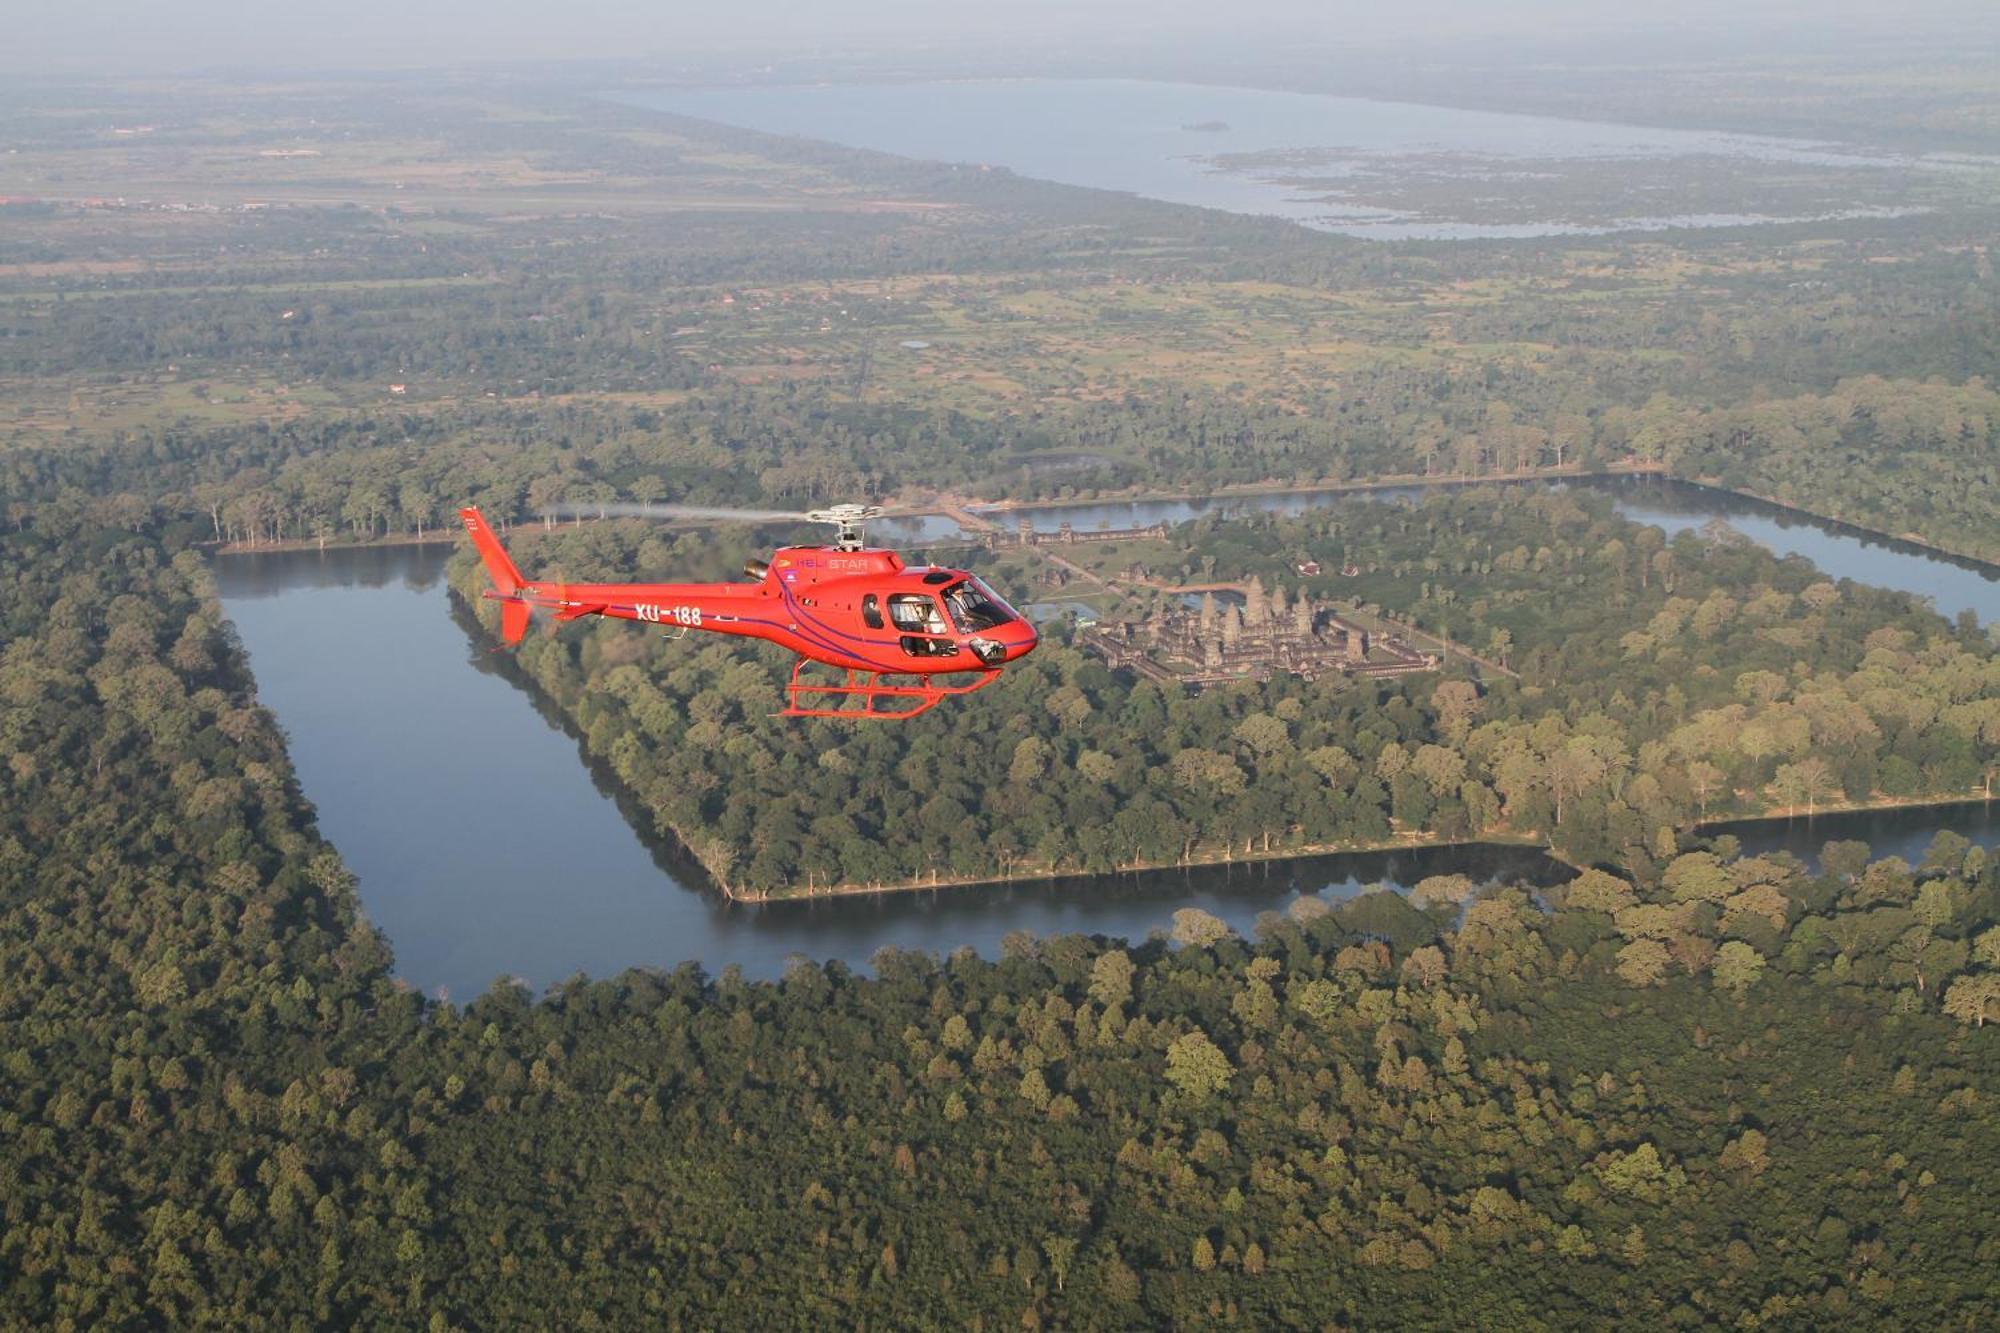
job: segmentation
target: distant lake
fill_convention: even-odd
[[[1027,79],[646,91],[618,96],[627,104],[783,135],[801,136],[920,159],[1005,167],[1021,175],[1237,213],[1278,217],[1320,229],[1379,238],[1473,239],[1799,220],[1741,213],[1653,214],[1584,225],[1552,215],[1533,221],[1483,222],[1356,206],[1328,196],[1328,181],[1391,161],[1420,158],[1476,181],[1480,161],[1629,160],[1717,157],[1811,167],[1954,165],[1941,160],[1857,155],[1796,139],[1659,128],[1353,98],[1168,82],[1106,79]],[[1878,207],[1846,210],[1854,215],[1897,210]],[[1532,179],[1508,187],[1533,193]]]

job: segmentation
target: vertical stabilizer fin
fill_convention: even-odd
[[[512,596],[526,582],[476,507],[466,507],[459,510],[459,514],[494,583],[496,590],[504,596]]]

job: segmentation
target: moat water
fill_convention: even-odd
[[[1681,481],[1644,476],[1598,476],[1554,482],[1528,481],[1501,484],[1521,486],[1574,486],[1608,493],[1621,516],[1675,533],[1719,522],[1783,556],[1803,556],[1832,578],[1902,590],[1928,599],[1939,613],[1951,618],[1970,610],[1985,624],[2000,622],[2000,568],[1802,514],[1747,497]],[[1410,486],[1350,492],[1296,491],[1197,499],[1094,502],[1032,506],[990,511],[993,520],[1009,526],[1027,519],[1038,531],[1053,532],[1066,523],[1079,532],[1184,523],[1209,514],[1298,513],[1349,498],[1394,503],[1418,500],[1434,487]],[[958,523],[939,514],[901,519],[879,530],[913,546],[962,538]]]
[[[504,976],[540,989],[581,972],[602,977],[632,966],[672,967],[686,961],[773,978],[794,954],[863,966],[883,946],[947,953],[965,946],[991,957],[1011,931],[1139,937],[1167,928],[1176,908],[1200,906],[1245,932],[1304,893],[1337,900],[1379,883],[1404,887],[1437,872],[1553,883],[1568,873],[1533,849],[1488,846],[1328,857],[1220,868],[756,905],[728,902],[673,847],[643,840],[577,742],[451,609],[442,577],[449,550],[435,546],[229,556],[215,562],[222,598],[248,652],[261,697],[285,726],[304,791],[317,807],[321,826],[357,874],[364,908],[394,945],[397,973],[425,992],[467,1000]],[[1851,559],[1855,576],[1929,595],[1948,613],[1962,602],[1994,620],[1996,584],[1952,561],[1772,514],[1741,513],[1711,493],[1643,485],[1620,497],[1621,508],[1668,524],[1695,525],[1717,517],[1819,561],[1835,574]],[[2000,821],[1986,804],[1732,826],[1750,851],[1788,849],[1810,860],[1827,839],[1856,838],[1915,862],[1939,829],[1949,828],[1987,846],[2000,841]],[[1037,521],[1127,525],[1133,506],[1036,512]],[[1327,497],[1277,496],[1244,503],[1297,508]],[[1172,507],[1142,510],[1159,519],[1193,516]]]

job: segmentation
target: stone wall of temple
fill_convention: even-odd
[[[1220,602],[1211,594],[1204,594],[1198,607],[1169,605],[1146,617],[1102,623],[1085,632],[1083,643],[1113,666],[1131,669],[1148,678],[1203,685],[1246,679],[1263,679],[1280,672],[1311,679],[1330,672],[1362,676],[1390,676],[1437,669],[1437,656],[1414,649],[1395,635],[1374,635],[1328,606],[1303,597],[1291,602],[1282,588],[1270,594],[1253,578],[1243,605]]]

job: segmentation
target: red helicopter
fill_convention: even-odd
[[[808,513],[695,509],[681,506],[591,507],[591,513],[630,512],[649,517],[729,518],[755,522],[800,521],[831,524],[837,530],[833,545],[780,547],[768,561],[753,559],[745,564],[746,583],[554,583],[531,581],[522,575],[476,507],[458,511],[495,585],[484,596],[501,603],[501,636],[507,645],[521,642],[533,608],[549,609],[560,622],[594,615],[665,626],[676,638],[694,629],[764,639],[797,653],[781,716],[902,720],[924,713],[946,697],[971,693],[997,680],[1002,667],[1034,650],[1038,637],[1033,627],[975,575],[956,569],[906,565],[897,552],[865,546],[863,524],[881,513],[875,507],[847,504]],[[840,682],[814,681],[803,675],[809,661],[843,669]],[[970,676],[959,684],[942,683],[947,676]]]

